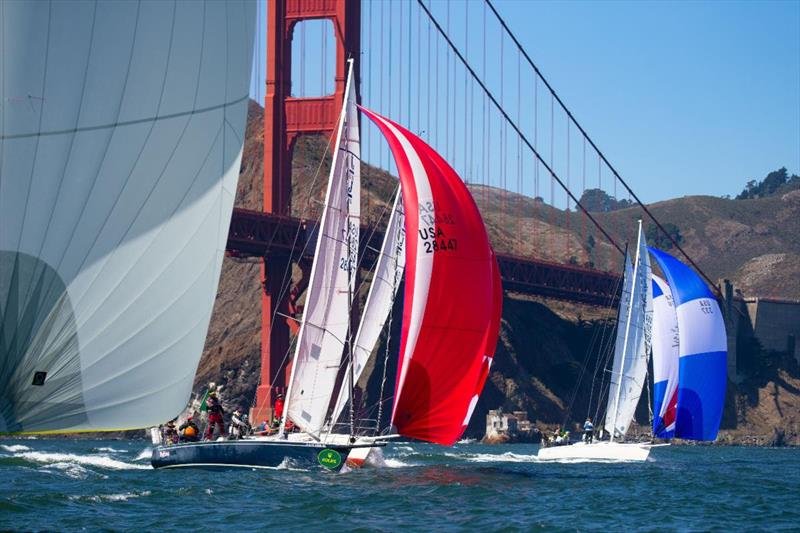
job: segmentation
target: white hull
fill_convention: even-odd
[[[601,441],[590,444],[581,442],[570,445],[541,448],[538,453],[537,459],[547,461],[634,461],[644,461],[648,458],[651,448],[658,445],[646,443],[622,443]]]

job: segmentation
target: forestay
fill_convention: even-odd
[[[353,343],[353,383],[357,382],[378,341],[380,335],[390,314],[398,288],[401,284],[405,265],[405,233],[403,204],[399,189],[395,196],[385,235],[379,254],[359,327]],[[351,388],[345,383],[340,390],[332,418],[335,423],[350,399]],[[344,380],[348,380],[352,364],[348,362]]]
[[[296,346],[287,398],[287,415],[299,429],[317,437],[325,423],[348,335],[351,299],[354,289],[359,239],[360,211],[360,148],[357,113],[351,63],[342,114],[340,118],[330,175],[321,218],[302,320]]]
[[[2,91],[0,122],[0,432],[103,430],[153,426],[178,414],[188,401],[214,302],[237,184],[247,111],[256,2],[91,2],[63,0],[56,2],[2,2],[0,80]]]
[[[483,387],[496,345],[501,305],[495,259],[488,241],[486,230],[474,200],[461,179],[441,157],[418,137],[397,124],[368,110],[363,110],[379,127],[388,141],[399,171],[405,213],[406,243],[406,269],[402,334],[392,419],[399,433],[405,436],[451,446],[462,435],[475,403],[475,397]]]
[[[727,339],[724,321],[718,304],[708,287],[693,270],[665,252],[651,248],[652,253],[666,276],[673,294],[679,331],[679,370],[675,437],[694,440],[714,440],[717,435],[724,405],[727,374]]]
[[[634,416],[646,378],[649,332],[652,319],[652,301],[651,270],[645,239],[642,233],[640,221],[635,265],[631,265],[630,258],[626,254],[623,295],[621,300],[613,364],[605,424],[605,429],[613,438],[624,437]]]
[[[665,280],[653,274],[653,303],[652,352],[654,391],[653,403],[653,436],[660,438],[672,438],[674,434],[676,416],[679,360],[679,332],[677,318],[671,289]]]

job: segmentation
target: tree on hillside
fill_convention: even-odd
[[[580,203],[590,212],[608,212],[623,209],[632,205],[631,201],[626,199],[618,200],[614,197],[609,195],[601,189],[597,188],[595,189],[588,189],[584,191],[580,199]]]
[[[745,189],[736,197],[736,200],[761,198],[784,192],[796,188],[800,188],[800,176],[796,175],[789,176],[786,168],[783,167],[775,171],[769,173],[763,180],[759,181],[754,179],[747,182]]]
[[[647,241],[652,245],[661,250],[669,250],[674,246],[669,237],[663,233],[661,231],[655,224],[649,224],[646,233]],[[678,227],[672,223],[664,223],[663,226],[667,233],[679,244],[683,243],[683,238]]]

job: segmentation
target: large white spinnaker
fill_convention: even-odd
[[[405,238],[404,215],[401,192],[398,188],[373,276],[372,282],[366,301],[361,322],[353,343],[353,357],[354,367],[352,371],[353,383],[357,382],[378,341],[393,306],[398,288],[402,282],[405,265]],[[348,362],[344,383],[340,391],[331,420],[335,423],[350,399],[351,390],[348,385],[351,366]]]
[[[96,2],[63,0],[47,2],[2,1],[0,71],[0,432],[72,431],[146,427],[176,416],[187,403],[201,353],[217,288],[238,178],[248,104],[256,2]]]
[[[613,366],[611,374],[605,424],[605,430],[610,434],[612,439],[624,437],[634,416],[646,378],[652,316],[652,274],[646,242],[639,222],[638,240],[635,262],[632,266],[629,258],[626,254],[623,294],[618,323]]]
[[[287,416],[297,426],[310,435],[318,436],[325,422],[335,385],[348,335],[351,301],[355,288],[360,222],[360,152],[359,129],[351,63],[333,156],[333,160],[322,214],[300,330],[298,336],[287,397]]]

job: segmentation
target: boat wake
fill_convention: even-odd
[[[30,449],[29,447],[22,445],[0,445],[0,449],[7,452],[13,453],[25,451],[29,451]]]
[[[151,458],[152,454],[152,449],[151,447],[147,447],[141,451],[134,459],[134,461],[137,461],[148,460]]]
[[[502,454],[492,454],[488,453],[470,454],[445,453],[444,456],[460,459],[471,462],[482,463],[525,463],[538,461],[537,455],[519,454],[511,452],[507,452]]]
[[[123,470],[150,469],[150,466],[139,464],[129,463],[109,457],[106,455],[83,455],[63,453],[52,453],[33,451],[24,451],[16,453],[13,457],[31,462],[47,465],[51,467],[59,468],[55,465],[80,466],[89,466],[109,470]]]

